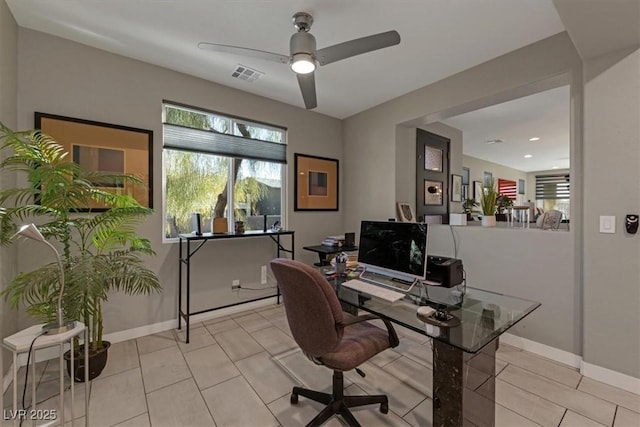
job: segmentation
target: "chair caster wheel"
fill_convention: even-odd
[[[293,404],[297,404],[298,402],[298,395],[292,393],[290,399],[290,403]]]
[[[387,414],[389,411],[388,403],[384,403],[380,405],[380,412],[383,414]]]

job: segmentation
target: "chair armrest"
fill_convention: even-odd
[[[344,327],[365,321],[372,320],[382,320],[387,330],[389,337],[389,343],[391,348],[397,347],[399,343],[399,339],[395,330],[393,326],[389,320],[376,316],[372,314],[365,314],[356,316],[345,319],[336,326]]]

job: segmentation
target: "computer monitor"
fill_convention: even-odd
[[[358,263],[368,271],[385,275],[403,280],[425,279],[427,262],[427,224],[419,223],[375,221],[362,221],[359,239]]]

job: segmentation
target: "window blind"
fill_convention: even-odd
[[[535,189],[536,200],[551,199],[570,199],[570,174],[558,174],[556,175],[544,175],[536,176],[536,191]]]
[[[286,163],[286,145],[284,144],[248,138],[227,134],[164,123],[163,127],[164,137],[164,148],[169,148],[188,151],[201,152],[226,156],[282,163]]]

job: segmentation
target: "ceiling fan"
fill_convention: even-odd
[[[299,12],[293,15],[293,23],[297,32],[292,35],[290,41],[290,56],[260,50],[227,45],[203,42],[198,43],[198,48],[219,52],[250,56],[261,59],[274,61],[289,65],[296,74],[306,108],[311,110],[317,106],[314,72],[318,65],[325,65],[365,53],[399,44],[400,36],[397,31],[389,31],[348,41],[317,50],[315,37],[309,31],[313,22],[313,18],[309,13]]]

